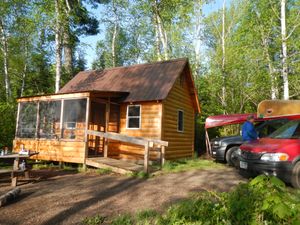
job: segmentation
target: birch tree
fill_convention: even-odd
[[[60,0],[55,0],[55,60],[56,64],[55,69],[55,93],[56,93],[60,90],[60,86],[62,70],[62,36],[61,38],[62,31],[61,16],[62,18],[61,11],[61,5]]]
[[[283,96],[284,100],[288,100],[289,98],[289,89],[288,70],[288,56],[287,37],[286,18],[286,0],[281,0],[281,19],[280,17],[281,25],[281,29],[282,49],[282,68],[283,88]]]
[[[226,104],[226,71],[225,67],[226,61],[226,51],[225,44],[226,46],[225,37],[226,33],[225,29],[226,29],[225,25],[226,5],[226,0],[223,0],[222,15],[222,32],[221,37],[222,55],[222,63],[221,67],[222,77],[222,90],[221,103],[225,110]]]
[[[116,67],[116,41],[118,33],[119,25],[119,19],[117,9],[115,2],[115,0],[112,0],[112,6],[114,17],[113,26],[113,30],[111,46],[112,56],[112,66],[115,67]]]
[[[5,22],[3,18],[3,16],[0,20],[0,24],[1,42],[1,48],[3,56],[3,62],[4,74],[5,90],[6,94],[6,98],[8,101],[11,97],[11,88],[9,72],[9,68],[8,51],[8,35]]]

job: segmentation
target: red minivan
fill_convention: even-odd
[[[276,176],[288,183],[291,183],[295,188],[300,188],[300,120],[294,120],[288,122],[277,130],[267,137],[254,141],[246,143],[240,146],[240,169],[256,174],[264,174]]]

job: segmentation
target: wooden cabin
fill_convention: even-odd
[[[16,133],[14,144],[14,150],[19,150],[22,143],[26,149],[38,151],[37,159],[46,160],[79,163],[86,163],[87,159],[93,157],[106,157],[131,160],[136,162],[146,159],[155,160],[159,155],[156,148],[165,150],[160,156],[165,160],[192,157],[194,152],[194,143],[195,115],[200,112],[200,108],[191,70],[187,59],[178,59],[173,60],[100,70],[92,70],[80,72],[56,94],[48,95],[24,97],[18,99],[18,107]],[[150,153],[145,155],[149,148]]]

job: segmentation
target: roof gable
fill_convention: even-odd
[[[168,95],[176,80],[186,67],[188,65],[188,61],[185,57],[184,59],[178,59],[144,64],[140,64],[126,67],[120,67],[102,70],[103,71],[96,70],[84,71],[80,72],[59,91],[59,93],[81,92],[86,91],[104,91],[127,92],[129,93],[123,102],[151,101],[156,100],[164,100]]]

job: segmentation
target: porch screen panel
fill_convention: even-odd
[[[40,102],[39,111],[39,130],[38,134],[40,138],[52,139],[59,138],[60,136],[60,122],[61,106],[61,102],[60,100],[58,101],[44,101]]]
[[[63,138],[65,139],[69,139],[84,140],[84,136],[86,119],[86,108],[87,100],[85,99],[75,99],[73,100],[66,100],[64,101],[63,122]]]
[[[36,134],[37,111],[37,103],[35,102],[21,102],[20,105],[19,112],[18,127],[16,136],[20,138],[35,138]]]

